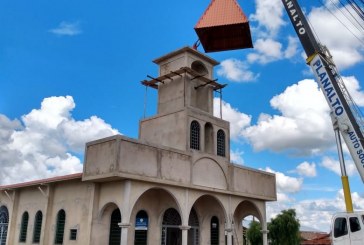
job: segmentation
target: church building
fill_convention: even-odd
[[[142,82],[143,85],[158,90],[157,114],[141,120],[139,124],[139,138],[134,139],[119,135],[99,139],[86,144],[83,172],[69,175],[4,186],[0,186],[0,245],[60,244],[69,245],[176,245],[222,245],[243,244],[243,233],[242,220],[251,214],[261,221],[264,245],[267,245],[267,231],[266,202],[277,200],[275,174],[230,163],[230,135],[229,122],[213,115],[214,91],[220,92],[225,87],[213,78],[213,69],[219,62],[190,47],[184,47],[154,60],[160,70],[158,76]]]

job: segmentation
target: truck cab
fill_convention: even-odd
[[[331,233],[332,245],[362,245],[364,240],[364,211],[359,212],[351,212],[353,213],[346,212],[338,213],[334,215],[332,221]]]

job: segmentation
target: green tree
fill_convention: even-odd
[[[281,214],[277,215],[277,217],[271,220],[271,221],[268,225],[268,229],[269,231],[268,236],[270,240],[272,245],[296,245],[300,244],[300,238],[299,231],[300,225],[299,221],[296,217],[296,213],[294,209],[290,209],[286,210],[283,210]]]
[[[262,245],[263,243],[263,239],[261,231],[261,225],[260,223],[256,221],[252,221],[247,231],[247,239],[249,240],[250,244],[255,245]]]

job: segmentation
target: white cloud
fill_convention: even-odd
[[[288,59],[292,58],[293,56],[297,54],[298,46],[299,43],[298,38],[290,36],[288,36],[288,42],[286,50],[284,52],[284,57]]]
[[[259,74],[255,74],[251,71],[248,70],[249,66],[242,61],[237,59],[231,58],[221,62],[221,67],[217,70],[217,74],[221,76],[226,77],[228,80],[236,82],[248,82],[255,81],[259,76]]]
[[[258,62],[259,63],[264,64],[277,60],[281,58],[281,54],[282,44],[272,39],[268,38],[269,39],[258,39],[254,44],[256,52],[248,54],[247,58],[250,63]]]
[[[117,130],[111,128],[111,125],[107,124],[104,120],[95,116],[91,116],[90,118],[82,121],[77,121],[73,119],[67,121],[60,124],[59,130],[63,134],[65,138],[67,143],[71,149],[78,152],[83,150],[86,142],[104,137],[107,135],[111,135],[119,133]]]
[[[332,55],[337,66],[342,69],[352,66],[364,60],[362,45],[364,41],[364,36],[363,32],[360,32],[343,16],[342,12],[347,13],[347,10],[343,7],[339,9],[329,9],[334,14],[331,14],[325,7],[313,8],[307,17],[312,24],[320,40],[320,42],[328,47]],[[363,20],[359,20],[362,26],[364,25]],[[336,16],[345,26],[338,21],[335,17]]]
[[[5,184],[28,181],[30,180],[78,172],[82,172],[82,164],[79,158],[73,154],[83,152],[85,142],[99,138],[117,134],[118,132],[100,118],[93,116],[80,122],[71,117],[71,111],[75,108],[75,104],[71,96],[46,98],[42,101],[41,108],[33,110],[22,117],[21,122],[17,120],[10,121],[5,115],[0,115],[0,163],[2,171],[0,173],[0,184]]]
[[[298,40],[296,37],[288,36],[287,41],[287,46],[285,49],[282,43],[283,38],[278,38],[277,35],[282,27],[287,24],[283,19],[283,15],[285,14],[284,6],[280,0],[256,0],[256,12],[249,17],[249,18],[253,24],[257,21],[257,27],[252,27],[253,36],[257,37],[257,39],[254,43],[254,51],[248,54],[247,59],[249,63],[256,63],[265,64],[284,59],[289,59],[296,55],[298,48]]]
[[[309,164],[311,163],[305,161],[297,166],[296,171],[299,174],[303,176],[310,177],[315,177],[317,175],[316,168],[316,164],[314,163]]]
[[[263,114],[259,119],[256,125],[248,127],[243,131],[243,135],[251,142],[255,150],[260,150],[269,149],[276,152],[288,150],[292,151],[297,154],[314,154],[320,152],[333,146],[334,138],[331,126],[331,120],[329,116],[329,109],[322,93],[319,91],[317,83],[312,80],[303,80],[291,86],[290,86],[282,93],[273,97],[270,102],[272,107],[281,113],[281,115],[272,115]]]
[[[297,178],[288,176],[280,172],[275,171],[268,167],[264,170],[271,173],[274,173],[276,176],[277,192],[284,193],[295,193],[301,190],[302,189],[303,179],[301,178]]]
[[[245,114],[238,111],[238,109],[234,108],[228,103],[224,101],[222,101],[222,118],[225,120],[230,122],[230,135],[231,139],[233,139],[237,140],[242,133],[244,129],[245,128],[250,125],[251,120],[251,116]],[[214,98],[214,114],[216,117],[220,117],[220,99],[218,98]]]
[[[258,28],[261,28],[268,33],[269,36],[275,36],[278,32],[279,30],[285,23],[283,19],[283,9],[284,11],[283,5],[280,0],[257,0],[255,1],[256,7],[256,12],[248,17],[252,21],[257,21],[258,23]]]
[[[52,33],[61,36],[73,36],[81,34],[82,32],[80,25],[80,23],[78,22],[71,23],[71,22],[62,21],[59,25],[59,26],[48,31]]]
[[[339,161],[330,157],[324,156],[320,165],[323,167],[335,173],[340,176],[341,176],[341,172],[340,165]],[[348,159],[345,159],[345,163],[346,171],[348,176],[351,176],[357,173],[357,170],[355,165],[353,161]]]
[[[242,165],[244,164],[244,161],[242,155],[243,157],[244,152],[237,150],[231,150],[230,155],[230,161],[235,164]]]
[[[287,48],[283,51],[283,44],[271,38],[261,38],[257,40],[254,44],[255,47],[254,52],[247,55],[247,59],[249,63],[255,63],[266,64],[275,61],[285,59],[283,58],[289,59],[293,57],[293,56],[297,54],[298,44],[298,39],[288,35],[288,41]]]
[[[251,125],[251,116],[243,113],[229,104],[223,101],[223,119],[230,121],[231,130],[230,134],[232,139],[237,140],[244,138],[250,142],[255,150],[259,151],[268,149],[275,152],[289,151],[294,154],[301,155],[318,154],[330,149],[335,149],[335,142],[332,124],[329,114],[329,108],[323,94],[319,89],[317,83],[311,79],[305,79],[286,88],[284,92],[273,97],[270,101],[271,106],[280,113],[276,115],[270,115],[265,113],[261,113],[255,125]],[[345,83],[352,96],[359,106],[364,104],[364,93],[360,88],[358,81],[355,77],[342,77]],[[218,98],[214,98],[214,115],[219,117],[220,111],[220,103]]]
[[[361,89],[359,82],[354,76],[351,76],[347,77],[342,77],[345,85],[350,94],[355,102],[358,106],[364,106],[364,91],[362,90]]]

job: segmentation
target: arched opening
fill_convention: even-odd
[[[157,243],[161,244],[163,242],[162,239],[161,233],[164,214],[168,208],[172,208],[176,210],[180,214],[180,207],[178,202],[176,198],[173,193],[166,189],[160,188],[150,188],[140,192],[140,196],[136,199],[134,203],[131,203],[133,206],[130,217],[132,217],[132,223],[134,223],[133,218],[137,217],[137,216],[141,210],[145,212],[148,218],[147,237],[147,244]],[[133,244],[135,239],[135,230],[139,229],[134,225],[129,228],[128,233],[128,245],[129,243]],[[135,195],[139,195],[136,192]]]
[[[242,244],[245,245],[253,243],[249,241],[249,229],[257,230],[261,231],[262,229],[261,223],[259,219],[255,216],[254,215],[250,215],[245,217],[244,217],[242,221],[241,220],[242,232],[243,236],[238,240],[242,239]],[[263,242],[263,238],[261,236],[261,243]],[[254,244],[254,241],[253,242]]]
[[[24,212],[22,216],[20,231],[19,238],[19,242],[26,242],[27,232],[29,217],[29,216],[28,212]]]
[[[220,200],[214,196],[210,195],[204,195],[198,198],[197,198],[193,205],[193,209],[196,211],[196,215],[198,219],[200,229],[199,230],[199,239],[198,244],[218,244],[220,245],[223,240],[224,233],[224,229],[222,229],[224,223],[226,223],[226,211],[223,206]]]
[[[6,243],[7,235],[8,231],[9,217],[8,209],[4,206],[1,206],[0,209],[0,245],[5,245]]]
[[[162,232],[161,245],[181,245],[182,243],[182,234],[180,228],[182,221],[181,223],[181,218],[177,210],[173,208],[168,208],[164,213],[162,225]]]
[[[191,69],[199,73],[200,73],[201,76],[204,76],[208,74],[208,71],[205,65],[200,61],[196,60],[197,61],[192,62],[191,67]]]
[[[64,234],[65,225],[66,217],[65,211],[62,209],[58,212],[57,217],[56,229],[55,240],[55,244],[63,244]]]
[[[253,225],[256,221],[260,227],[259,230],[266,229],[264,223],[263,225],[264,220],[263,220],[260,212],[256,205],[253,202],[249,201],[242,201],[236,208],[234,214],[234,237],[233,239],[235,244],[250,244],[248,240],[247,233],[247,232],[251,225]],[[242,235],[236,236],[235,234],[244,234]],[[263,235],[262,233],[262,237],[263,239]]]
[[[41,230],[42,224],[42,220],[43,216],[41,211],[38,211],[35,216],[34,222],[33,239],[33,243],[38,243],[40,242]]]
[[[195,209],[193,208],[192,207],[189,217],[188,226],[189,224],[190,228],[188,231],[188,245],[199,245],[199,223],[198,216]]]
[[[213,152],[214,145],[213,138],[214,140],[213,133],[213,127],[211,123],[206,123],[205,126],[205,151],[208,153],[212,154]]]
[[[190,131],[190,147],[191,149],[200,150],[200,125],[197,121],[193,121],[191,122]]]
[[[222,156],[225,157],[226,153],[225,154],[226,150],[226,146],[225,133],[222,129],[218,130],[217,135],[217,154],[218,156]]]
[[[120,222],[121,224],[121,217],[120,210],[117,208],[112,212],[110,220],[109,242],[109,245],[120,245],[121,239],[121,228],[119,225]]]
[[[218,245],[219,243],[219,219],[215,216],[214,215],[211,219],[210,231],[210,235],[211,245]]]
[[[148,219],[148,214],[143,210],[142,210],[138,212],[136,216],[135,227],[134,245],[147,245],[148,225],[149,224]]]

